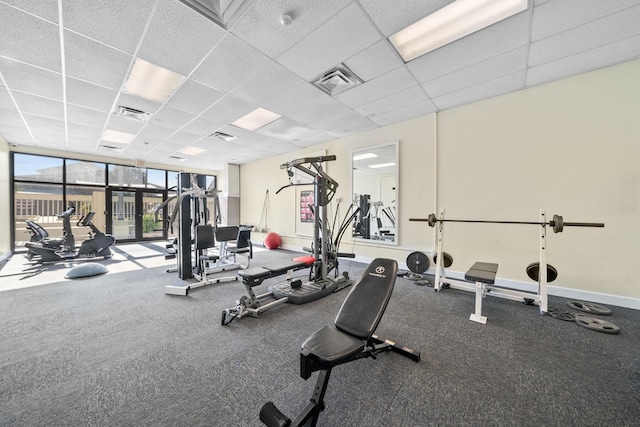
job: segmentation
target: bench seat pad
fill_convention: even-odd
[[[310,336],[302,345],[302,349],[310,351],[313,354],[322,362],[330,365],[337,364],[353,355],[362,351],[365,345],[365,341],[338,330],[332,326],[325,326]]]

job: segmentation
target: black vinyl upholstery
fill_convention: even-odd
[[[359,280],[353,285],[338,314],[335,321],[336,328],[342,331],[364,340],[369,339],[375,330],[385,310],[392,293],[396,278],[398,266],[396,260],[377,258],[372,261]]]
[[[219,242],[227,242],[234,241],[238,238],[239,230],[239,226],[233,225],[235,226],[217,226],[215,234],[215,239]]]
[[[205,225],[200,225],[196,226],[195,233],[195,246],[197,250],[203,249],[207,249],[215,246],[215,242],[213,228],[210,224]]]
[[[465,274],[465,279],[469,281],[475,282],[479,282],[489,284],[494,284],[497,271],[499,265],[494,263],[479,262],[475,262],[472,266]]]
[[[323,363],[330,365],[335,365],[362,351],[376,329],[391,296],[396,279],[398,265],[395,260],[378,258],[372,261],[361,277],[353,286],[342,305],[335,322],[335,326],[326,326],[311,335],[302,345],[302,349],[310,352]]]

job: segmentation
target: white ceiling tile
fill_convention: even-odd
[[[105,112],[110,112],[118,92],[112,89],[90,83],[67,76],[66,83],[67,101],[68,103]]]
[[[417,117],[422,116],[436,112],[437,108],[431,100],[426,100],[385,113],[370,118],[371,121],[381,126],[386,126],[395,123],[408,120]]]
[[[143,127],[146,123],[145,122],[122,116],[118,116],[113,114],[110,114],[105,128],[111,130],[136,135]]]
[[[89,126],[102,128],[105,124],[109,114],[108,112],[102,112],[78,106],[69,104],[67,106],[67,118],[68,122],[81,124]]]
[[[33,95],[17,91],[13,91],[13,95],[19,107],[22,112],[51,118],[58,120],[64,120],[64,110],[62,102],[47,98],[40,97]]]
[[[195,118],[195,115],[187,112],[166,106],[164,106],[159,112],[152,117],[149,123],[156,124],[166,127],[177,129],[183,126]]]
[[[83,124],[68,123],[67,128],[70,142],[72,137],[84,138],[92,140],[95,145],[101,136],[102,132],[102,128],[82,125]]]
[[[454,0],[432,0],[428,1],[420,0],[397,0],[393,1],[381,0],[359,0],[359,2],[382,32],[387,37],[408,26],[435,12],[453,1]]]
[[[415,104],[421,102],[430,102],[430,100],[425,93],[421,86],[417,85],[408,89],[397,92],[372,102],[365,104],[355,108],[355,111],[365,117],[370,118],[396,110],[406,106]]]
[[[292,142],[293,145],[300,147],[308,147],[320,144],[321,143],[335,139],[336,137],[325,132],[319,131],[317,134],[309,136],[304,139],[297,140]]]
[[[96,146],[98,142],[98,138],[92,138],[84,137],[80,135],[73,135],[69,134],[68,139],[67,148],[87,153],[91,153],[96,150]]]
[[[132,56],[77,34],[70,31],[64,31],[65,52],[66,58],[65,63],[67,75],[73,77],[113,89],[119,90],[121,86],[124,82],[124,78],[132,60]]]
[[[569,56],[610,43],[640,34],[640,5],[608,16],[554,36],[532,43],[530,48],[529,65],[534,66],[546,63],[564,57]]]
[[[139,133],[135,141],[148,141],[155,145],[155,144],[163,141],[167,139],[172,133],[172,129],[161,125],[152,123],[148,123]]]
[[[330,135],[339,137],[372,129],[377,127],[377,125],[354,111],[350,111],[350,112],[331,117],[321,121],[310,124],[312,128],[324,131]]]
[[[0,108],[0,124],[7,125],[22,127],[25,125],[21,115],[19,114],[17,110],[9,110]]]
[[[352,107],[356,107],[382,98],[416,85],[417,82],[405,66],[399,68],[375,79],[371,80],[335,96],[336,99],[345,104]]]
[[[167,106],[194,114],[199,114],[220,100],[224,94],[223,93],[190,79],[187,79],[171,97],[167,102]]]
[[[5,110],[12,110],[17,111],[16,107],[8,92],[7,88],[1,85],[0,90],[0,108],[1,108]]]
[[[350,0],[301,1],[291,0],[257,0],[251,6],[231,28],[231,32],[270,57],[274,59],[312,31],[345,6]],[[289,13],[293,18],[293,22],[286,27],[281,24],[280,19],[284,13]]]
[[[59,100],[63,100],[62,79],[61,74],[0,57],[0,72],[3,76],[11,89],[29,93],[40,96]]]
[[[58,2],[49,0],[3,0],[4,2],[12,5],[20,9],[57,24],[58,22]]]
[[[395,51],[387,40],[383,39],[348,59],[344,62],[350,70],[354,72],[359,78],[366,82],[389,72],[404,64],[400,57]]]
[[[415,77],[422,83],[467,67],[471,65],[497,56],[528,44],[529,24],[529,13],[525,11],[512,17],[499,22],[489,27],[411,61],[407,65]]]
[[[175,0],[159,0],[156,10],[139,51],[138,56],[152,63],[187,76],[224,35],[224,30],[198,13],[195,12],[185,5]]]
[[[57,72],[61,72],[60,49],[60,42],[58,26],[18,10],[0,2],[0,16],[2,16],[2,25],[0,25],[0,55],[45,68]]]
[[[328,98],[323,100],[297,112],[289,114],[288,117],[298,122],[306,124],[323,120],[336,115],[348,113],[351,109],[333,98]]]
[[[38,129],[34,129],[32,132],[37,142],[38,147],[39,146],[58,150],[62,147],[66,147],[66,141],[65,134],[61,133]]]
[[[252,74],[254,70],[266,65],[269,61],[268,57],[231,34],[226,34],[222,40],[214,49],[194,72],[191,77],[196,80],[221,91],[229,92],[249,78]]]
[[[281,95],[298,85],[307,84],[304,80],[275,61],[272,61],[254,72],[253,78],[233,90],[232,94],[245,100],[259,105]]]
[[[279,96],[269,99],[263,100],[262,105],[268,109],[283,115],[291,114],[301,110],[313,104],[329,98],[328,94],[311,84],[305,82],[301,84],[296,85]]]
[[[537,41],[590,22],[634,6],[638,6],[638,0],[619,0],[613,1],[591,0],[557,0],[547,2],[542,6],[534,8],[531,35],[531,41]]]
[[[318,129],[312,129],[292,120],[283,117],[257,130],[256,133],[273,138],[293,142],[310,137],[318,133]]]
[[[34,140],[29,132],[26,127],[22,126],[17,126],[6,124],[2,124],[2,130],[0,134],[3,137],[10,143],[20,145],[27,145],[27,146],[35,144]]]
[[[194,120],[182,128],[183,131],[202,136],[206,136],[214,132],[226,124],[203,117],[199,117]]]
[[[200,136],[191,133],[180,131],[168,137],[170,138],[164,143],[172,144],[171,145],[175,146],[177,150],[192,143],[200,138]]]
[[[201,116],[209,118],[218,122],[230,123],[256,109],[257,105],[230,95],[227,95],[201,115]]]
[[[489,98],[523,89],[525,84],[525,72],[522,71],[474,86],[455,92],[450,93],[433,99],[433,101],[439,110],[443,110]]]
[[[52,118],[34,115],[25,113],[24,117],[27,124],[32,131],[36,129],[45,130],[65,134],[65,122],[62,120],[57,120]]]
[[[423,83],[424,88],[430,97],[436,97],[482,83],[488,80],[514,73],[518,71],[526,70],[528,48],[522,47],[498,56],[472,65],[468,67],[429,81]]]
[[[640,36],[636,36],[613,43],[550,62],[537,66],[529,68],[527,75],[527,86],[531,86],[564,78],[614,64],[623,62],[640,57]]]
[[[315,78],[347,59],[378,41],[381,37],[378,31],[356,3],[352,3],[333,17],[325,24],[310,34],[279,57],[278,61],[286,67],[309,81]]]
[[[133,54],[151,13],[155,0],[142,0],[121,2],[115,1],[109,1],[63,0],[62,5],[64,27],[129,53]],[[100,19],[87,19],[88,16],[95,17],[100,17]]]

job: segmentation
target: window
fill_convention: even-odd
[[[67,159],[66,162],[66,183],[79,184],[88,184],[105,185],[105,177],[106,165],[103,163],[98,163]]]
[[[14,180],[59,183],[63,183],[63,159],[51,157],[14,153]]]

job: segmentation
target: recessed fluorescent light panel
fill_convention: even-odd
[[[257,108],[257,109],[233,122],[230,124],[249,131],[254,131],[282,117],[275,113],[270,111],[263,108]]]
[[[194,156],[201,154],[207,151],[207,150],[198,147],[192,146],[188,146],[178,150],[179,153]]]
[[[389,162],[391,163],[385,163],[370,165],[367,167],[372,168],[381,168],[394,166],[397,164],[393,162]]]
[[[456,0],[456,1],[389,37],[390,41],[406,62],[432,51],[527,9],[528,0]]]
[[[132,142],[135,137],[135,135],[123,132],[111,130],[106,128],[101,139],[105,141],[113,142],[123,144],[128,144]]]
[[[356,161],[368,159],[378,157],[376,154],[372,153],[364,153],[364,154],[353,156],[353,161]]]
[[[123,91],[155,102],[164,103],[175,90],[184,78],[184,76],[164,68],[155,65],[137,57]]]

